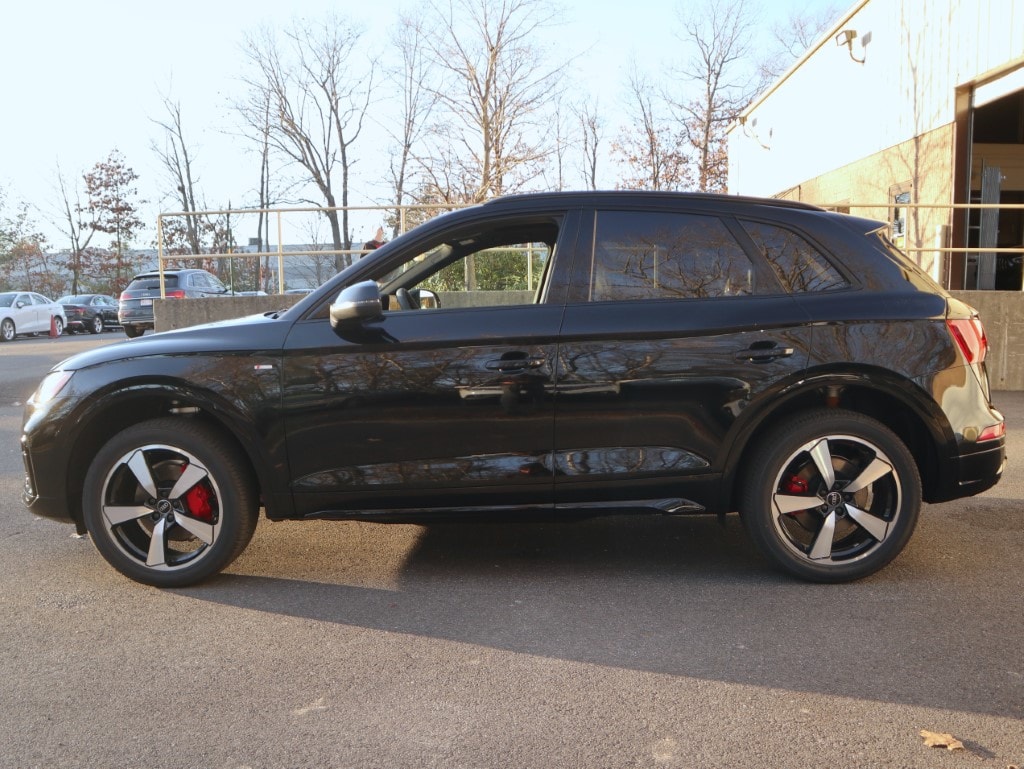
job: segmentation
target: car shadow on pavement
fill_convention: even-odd
[[[257,537],[255,563],[240,562],[234,572],[177,593],[193,599],[329,623],[486,646],[513,652],[675,676],[1023,718],[1024,698],[1019,639],[1012,639],[1011,605],[999,636],[1001,617],[970,617],[970,607],[942,592],[947,564],[933,552],[958,524],[955,510],[934,506],[941,522],[921,526],[914,542],[897,562],[873,577],[848,585],[810,585],[774,572],[750,547],[739,521],[731,516],[723,528],[712,518],[613,517],[570,524],[443,524],[426,527],[326,524],[314,539],[304,524],[272,524]],[[961,535],[959,558],[980,569],[993,552],[980,540],[975,554]],[[982,691],[974,685],[979,680],[1007,680],[1002,691]],[[389,563],[387,574],[375,572],[375,561]],[[288,542],[295,528],[302,544]]]

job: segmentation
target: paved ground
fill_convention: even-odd
[[[262,523],[251,546],[228,573],[200,587],[163,592],[126,581],[105,565],[88,540],[72,539],[70,528],[29,516],[19,501],[21,473],[17,442],[24,382],[36,379],[41,357],[115,339],[21,340],[0,350],[0,658],[0,767],[446,767],[766,767],[887,767],[997,769],[1024,764],[1024,393],[999,393],[997,402],[1009,416],[1011,461],[1005,482],[976,499],[928,507],[908,549],[888,570],[853,585],[815,587],[778,576],[755,555],[735,519],[722,528],[713,519],[619,518],[569,525],[379,526],[349,523]],[[924,746],[919,730],[953,733],[967,748],[954,752]]]

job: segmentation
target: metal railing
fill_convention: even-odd
[[[387,205],[335,207],[307,207],[220,209],[196,211],[162,212],[157,216],[157,255],[161,297],[165,297],[164,275],[166,263],[176,261],[220,259],[257,259],[271,257],[276,259],[277,267],[278,293],[285,293],[284,257],[315,256],[362,256],[370,251],[362,248],[337,249],[320,247],[301,249],[285,248],[285,218],[311,214],[322,216],[329,212],[377,212],[389,216],[397,212],[398,234],[404,233],[408,228],[409,212],[430,212],[443,213],[466,207],[471,204],[411,204],[403,206]],[[227,252],[181,253],[167,254],[164,221],[175,218],[199,218],[207,220],[217,217],[250,216],[262,215],[274,218],[277,241],[275,248],[255,251],[232,250]]]
[[[455,204],[411,204],[406,206],[384,205],[338,207],[334,208],[316,207],[227,209],[186,212],[168,212],[159,214],[157,220],[158,265],[160,276],[161,296],[165,296],[164,271],[167,262],[182,260],[275,258],[279,293],[285,292],[285,258],[320,256],[361,256],[369,251],[365,249],[304,248],[300,249],[285,248],[285,219],[311,214],[322,217],[328,211],[355,213],[375,212],[388,217],[397,217],[399,235],[408,229],[409,213],[441,213],[467,207]],[[995,204],[973,203],[954,204],[904,203],[869,203],[842,202],[818,204],[822,208],[847,212],[864,211],[875,212],[870,218],[888,221],[892,230],[892,212],[897,209],[906,212],[907,233],[904,242],[896,244],[920,263],[925,255],[935,255],[933,277],[948,287],[950,283],[950,259],[943,258],[955,254],[964,256],[963,286],[969,287],[971,257],[977,254],[977,262],[1006,255],[1024,255],[1024,245],[1011,247],[950,245],[949,240],[955,212],[963,212],[965,217],[971,210],[1024,211],[1024,204]],[[164,220],[175,218],[200,217],[205,219],[248,215],[273,217],[278,242],[271,250],[214,252],[196,254],[166,254],[164,231]],[[918,231],[921,211],[947,211],[946,217],[936,217],[926,225],[940,230],[930,234]],[[967,233],[972,228],[964,220],[962,232]],[[915,232],[909,231],[912,222]]]

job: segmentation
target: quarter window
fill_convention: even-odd
[[[771,267],[787,292],[796,293],[829,291],[847,287],[848,283],[836,269],[806,240],[792,231],[763,223],[744,221],[742,224],[759,250]]]
[[[752,265],[744,251],[720,219],[716,217],[678,213],[601,211],[597,214],[589,297],[590,301],[710,298],[752,294],[754,289]]]

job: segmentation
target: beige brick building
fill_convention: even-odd
[[[814,46],[746,110],[729,130],[730,192],[798,199],[893,223],[892,237],[938,279],[950,288],[1020,290],[1024,243],[1024,52],[1024,0],[858,0]],[[958,208],[953,206],[980,202],[1004,204],[1002,209]],[[967,252],[963,248],[989,248],[993,251]]]

